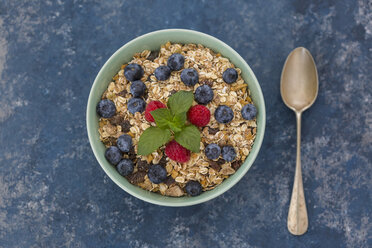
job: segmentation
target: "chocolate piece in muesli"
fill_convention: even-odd
[[[126,134],[132,137],[132,149],[127,153],[122,153],[122,159],[129,159],[133,161],[134,168],[131,174],[125,176],[129,182],[147,190],[169,196],[176,197],[199,194],[199,183],[202,191],[210,190],[222,183],[224,179],[235,173],[249,154],[255,139],[257,126],[255,109],[250,104],[254,104],[250,97],[249,88],[242,78],[240,69],[235,67],[228,59],[208,48],[201,45],[191,44],[172,44],[168,42],[160,47],[159,51],[153,52],[146,50],[140,53],[136,53],[128,64],[124,64],[104,93],[101,98],[114,102],[116,109],[115,117],[111,114],[105,115],[111,118],[100,117],[99,128],[100,138],[107,148],[117,145],[117,140],[121,135]],[[187,119],[187,111],[193,106],[203,103],[210,113],[210,119],[206,126],[199,127],[192,125]],[[232,147],[236,153],[234,157],[231,148],[225,150],[225,161],[222,154],[209,157],[216,159],[208,159],[205,153],[205,147],[210,144],[214,144],[222,149],[226,147]],[[215,110],[221,106],[231,114],[220,122],[215,119]],[[141,80],[145,86],[131,95],[131,83],[128,79],[132,81]],[[179,144],[173,145],[171,157],[184,162],[178,162],[166,156],[165,149],[171,140]],[[203,84],[207,91],[200,91],[204,95],[198,95],[199,104],[194,98],[195,90]],[[200,123],[204,125],[206,121],[202,118],[198,119],[198,112],[194,110],[192,114],[194,123]],[[168,72],[155,75],[155,70],[166,66],[172,69],[168,77]],[[146,112],[146,107],[151,102],[161,102],[157,104],[153,103],[151,109]],[[182,103],[180,94],[188,98],[188,102]],[[157,139],[146,139],[145,131]],[[135,96],[136,100],[131,100],[130,111],[127,103]],[[171,60],[172,65],[168,65],[168,59],[175,53]],[[189,137],[194,137],[200,144],[196,144]],[[189,188],[189,195],[186,189],[186,185],[194,185]],[[150,168],[155,168],[150,173],[151,181],[148,176]],[[209,88],[213,91],[213,96],[211,100]],[[142,88],[147,91],[144,99]],[[244,119],[242,113],[243,107],[249,105],[243,111]],[[176,56],[179,63],[173,61]],[[130,70],[125,68],[130,64]],[[141,142],[140,139],[151,142]],[[180,76],[185,69],[184,76]],[[179,145],[184,149],[178,149]],[[194,93],[189,96],[188,92]]]

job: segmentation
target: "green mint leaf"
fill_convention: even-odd
[[[153,117],[155,121],[157,126],[160,128],[168,128],[170,122],[172,122],[172,115],[169,109],[164,108],[160,108],[150,112]]]
[[[169,123],[169,127],[176,133],[182,131],[183,128],[185,124],[186,118],[186,112],[182,112],[182,113],[177,114],[173,116],[172,121],[173,122]]]
[[[148,127],[142,134],[139,140],[138,147],[138,151],[137,151],[139,155],[143,155],[145,156],[150,154],[161,146],[168,142],[171,137],[171,133],[169,129],[162,129],[158,127]]]
[[[175,140],[182,146],[196,153],[200,151],[200,133],[198,129],[193,125],[189,125],[191,126],[187,126],[180,132],[175,134]]]
[[[169,97],[168,102],[168,106],[170,109],[173,115],[179,114],[180,113],[187,112],[190,107],[191,107],[193,100],[193,93],[190,91],[180,91],[176,93]]]
[[[186,117],[186,112],[181,112],[183,113],[179,113],[173,116],[172,122],[177,126],[181,128],[185,125]]]
[[[182,129],[182,128],[178,126],[174,123],[170,122],[171,123],[168,123],[169,128],[174,132],[177,133],[183,130]]]

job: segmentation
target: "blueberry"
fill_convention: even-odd
[[[195,90],[194,97],[196,99],[194,100],[200,104],[204,104],[204,105],[212,101],[214,96],[214,95],[213,91],[211,87],[205,84],[200,86]]]
[[[222,155],[223,159],[227,162],[229,162],[233,161],[236,157],[236,153],[235,149],[231,146],[224,146],[222,149]]]
[[[131,136],[127,134],[122,134],[117,140],[117,146],[121,152],[127,153],[131,150],[132,146],[132,138]]]
[[[116,112],[116,108],[114,102],[108,99],[104,99],[99,102],[96,107],[96,111],[98,115],[104,118],[109,118],[114,116]]]
[[[176,54],[172,54],[168,59],[167,64],[170,68],[173,71],[177,71],[183,68],[185,60],[183,55],[182,55],[178,53],[174,53]]]
[[[110,164],[115,165],[119,163],[122,157],[122,154],[118,148],[119,147],[114,146],[110,146],[112,147],[107,148],[105,152],[105,157],[108,161]]]
[[[225,105],[221,105],[215,110],[214,115],[214,116],[217,121],[218,122],[224,124],[228,123],[233,119],[234,115],[234,114],[231,108]]]
[[[196,196],[201,194],[202,192],[202,188],[201,184],[197,181],[189,180],[191,181],[188,181],[185,187],[187,193],[192,196]]]
[[[120,175],[124,176],[128,176],[129,175],[133,172],[134,168],[133,162],[129,159],[123,159],[117,164],[116,168]]]
[[[144,74],[144,70],[143,69],[139,64],[134,63],[126,66],[124,70],[124,74],[125,76],[128,81],[135,81],[141,79]]]
[[[221,149],[217,144],[213,143],[208,145],[207,145],[205,149],[205,154],[207,157],[207,158],[212,160],[216,159],[220,156],[221,150]]]
[[[257,112],[257,111],[256,107],[252,104],[248,104],[244,106],[241,111],[242,117],[247,120],[251,120],[256,116]]]
[[[141,98],[130,98],[128,102],[127,107],[130,113],[135,114],[137,112],[143,112],[145,109],[146,105],[145,101]]]
[[[195,69],[191,68],[187,68],[189,69],[184,69],[181,73],[181,80],[185,85],[190,86],[194,86],[197,82],[198,84],[199,78],[198,73]]]
[[[135,97],[140,97],[144,95],[146,90],[146,86],[142,81],[138,80],[137,80],[132,82],[130,87],[130,91],[134,98]]]
[[[167,177],[167,172],[165,168],[158,164],[154,164],[149,168],[148,173],[149,180],[153,183],[158,184],[164,181]]]
[[[237,79],[238,78],[238,74],[236,70],[233,68],[229,68],[225,70],[223,74],[223,79],[226,83],[230,84],[234,83]]]
[[[162,81],[166,80],[170,77],[171,73],[171,69],[167,66],[158,66],[160,67],[156,68],[154,73],[156,78],[158,79],[156,80]]]

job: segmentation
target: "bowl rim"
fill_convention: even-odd
[[[232,48],[224,42],[210,35],[197,31],[186,29],[163,29],[151,32],[150,32],[137,37],[126,43],[113,53],[100,69],[91,87],[88,98],[86,114],[86,123],[89,142],[96,159],[106,174],[112,181],[129,194],[137,198],[150,203],[163,206],[178,207],[189,206],[199,204],[208,201],[221,195],[238,183],[251,167],[255,160],[261,147],[264,137],[266,122],[266,112],[264,98],[260,85],[255,75],[250,67],[244,59]],[[89,121],[96,112],[96,104],[92,96],[98,84],[100,84],[99,79],[101,76],[107,69],[111,60],[117,56],[131,44],[136,42],[141,39],[157,34],[164,34],[171,32],[182,32],[186,34],[191,34],[200,36],[218,43],[226,49],[241,62],[246,68],[248,73],[252,79],[252,83],[256,85],[258,98],[256,101],[260,106],[261,123],[256,127],[258,128],[257,132],[261,132],[263,135],[256,135],[254,143],[255,149],[252,150],[239,169],[240,170],[245,170],[226,185],[226,180],[216,187],[224,185],[223,189],[218,191],[210,190],[208,195],[202,198],[185,196],[179,198],[163,196],[161,200],[160,199],[150,198],[142,194],[140,194],[122,184],[106,167],[96,149],[95,144],[97,142],[101,142],[93,139],[92,132],[97,132],[89,123]],[[186,199],[186,201],[172,201],[168,199]],[[147,191],[140,188],[142,190],[149,193],[159,195],[156,193]],[[250,158],[250,162],[246,164],[248,158]]]

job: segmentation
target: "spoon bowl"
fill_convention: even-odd
[[[303,111],[310,107],[314,102],[317,96],[318,92],[318,76],[316,66],[313,58],[310,53],[307,49],[302,47],[298,47],[291,52],[288,57],[283,68],[281,79],[281,85],[280,89],[282,98],[285,104],[291,109],[297,112],[299,111]]]

